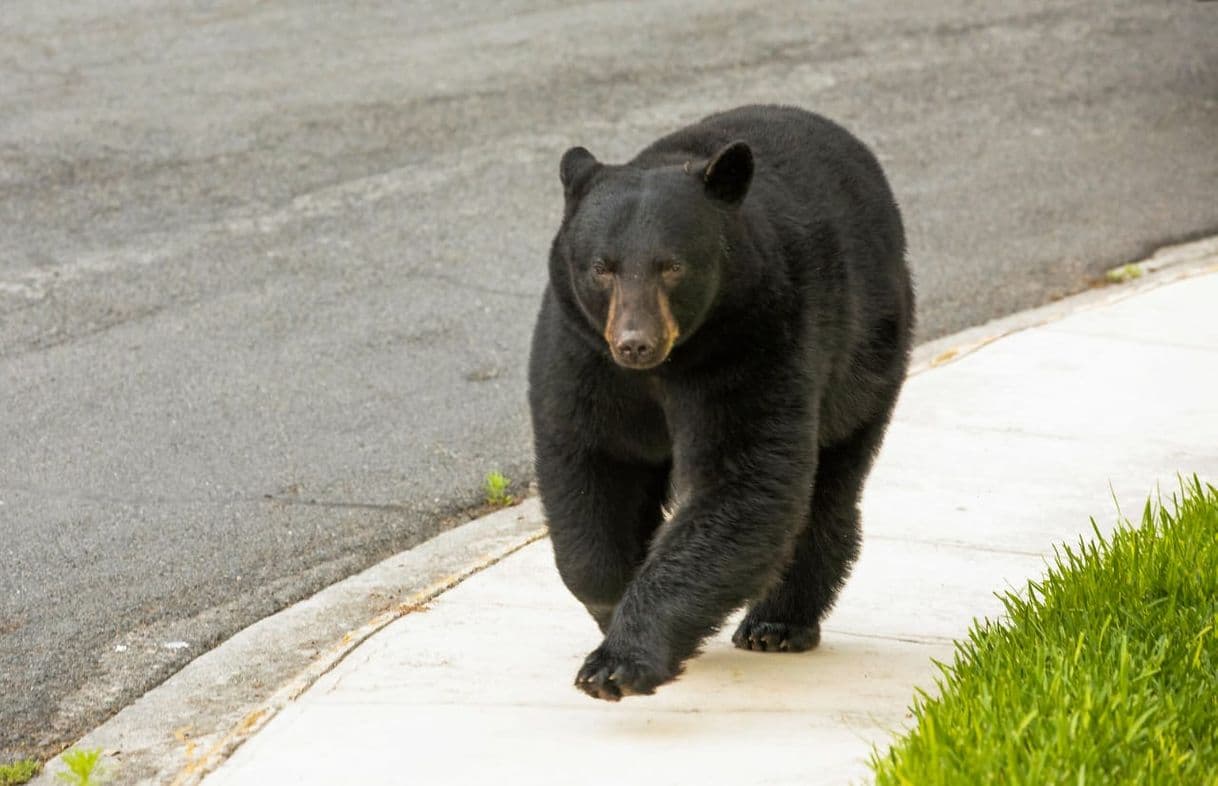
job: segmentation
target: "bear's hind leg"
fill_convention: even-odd
[[[809,650],[820,641],[820,621],[832,606],[858,555],[861,532],[858,506],[862,488],[888,423],[888,413],[882,417],[861,428],[845,440],[820,451],[808,525],[798,538],[793,558],[782,579],[761,601],[752,605],[733,636],[733,642],[738,648],[767,652]]]

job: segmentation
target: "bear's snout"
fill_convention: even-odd
[[[619,364],[636,368],[646,368],[661,360],[654,357],[658,341],[653,337],[640,330],[624,331],[617,339],[617,344],[613,347],[615,358]]]
[[[642,286],[626,286],[615,280],[609,301],[608,314],[603,335],[615,362],[622,367],[635,370],[645,370],[653,368],[664,362],[675,343],[679,332],[665,293],[655,282]]]

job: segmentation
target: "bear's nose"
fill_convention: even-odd
[[[647,338],[643,333],[636,331],[630,331],[621,336],[616,348],[620,357],[631,362],[643,362],[649,359],[655,348],[655,343]]]

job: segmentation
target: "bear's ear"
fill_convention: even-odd
[[[754,167],[753,155],[747,143],[740,141],[735,141],[720,149],[710,160],[705,169],[703,177],[707,196],[733,206],[742,202],[747,193],[752,178]]]
[[[560,178],[564,188],[564,193],[568,199],[578,196],[590,177],[602,166],[587,149],[581,146],[569,148],[562,157],[559,168]]]

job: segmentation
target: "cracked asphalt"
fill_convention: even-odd
[[[1141,257],[1160,245],[1218,232],[1218,4],[1132,0],[983,4],[960,1],[575,3],[541,0],[320,4],[124,0],[62,4],[11,0],[0,21],[0,759],[48,753],[68,743],[234,631],[453,523],[478,500],[482,475],[495,468],[524,483],[529,477],[529,430],[524,403],[524,357],[560,203],[556,161],[567,146],[583,143],[605,160],[622,160],[660,134],[715,110],[757,100],[798,103],[844,122],[878,151],[904,209],[921,304],[921,339],[933,338],[1091,285],[1107,267]]]

